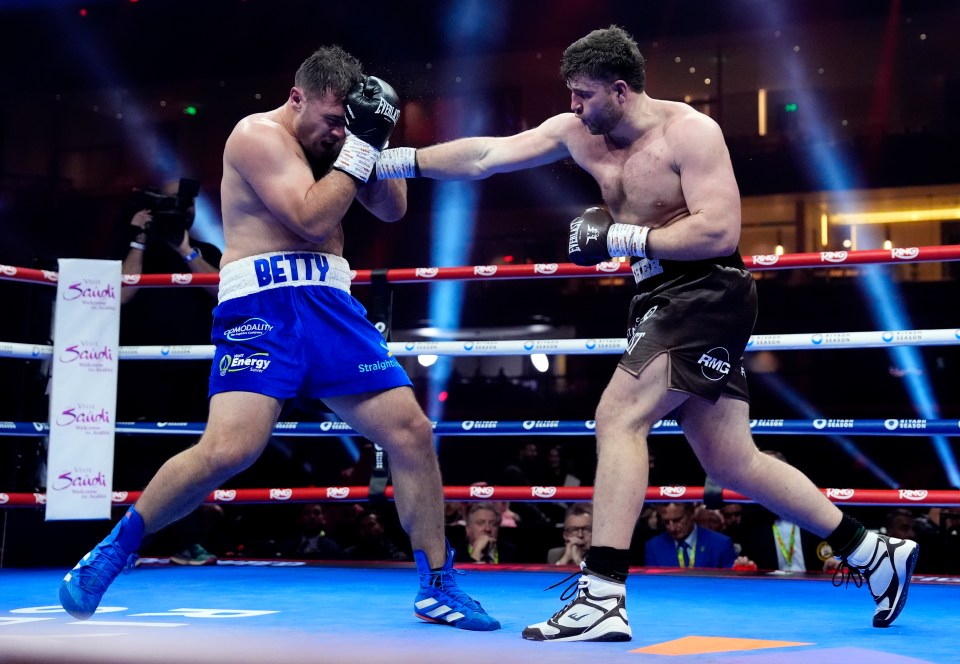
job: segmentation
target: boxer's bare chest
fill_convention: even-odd
[[[622,148],[611,146],[608,141],[594,141],[589,145],[584,145],[574,156],[578,163],[594,177],[600,187],[603,198],[610,211],[618,222],[640,224],[657,227],[677,217],[678,212],[687,210],[681,187],[680,174],[667,141],[661,135],[638,141]]]

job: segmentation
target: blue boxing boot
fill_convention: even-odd
[[[79,620],[89,619],[95,612],[106,590],[120,572],[130,568],[135,564],[144,529],[143,519],[135,509],[131,507],[106,538],[91,551],[85,555],[71,571],[67,573],[60,585],[59,596],[61,605],[70,615]]]
[[[500,628],[500,623],[485,612],[481,605],[460,589],[454,577],[464,572],[453,568],[454,550],[446,543],[447,555],[445,563],[440,569],[432,570],[425,552],[419,549],[413,552],[420,580],[420,589],[415,600],[415,616],[430,622],[449,625],[462,629],[477,631],[492,631]]]

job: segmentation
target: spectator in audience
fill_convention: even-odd
[[[564,455],[563,447],[560,445],[555,445],[550,447],[547,453],[540,483],[546,486],[581,486],[581,480],[573,471],[567,459]]]
[[[341,557],[342,551],[340,545],[334,540],[327,536],[326,530],[327,522],[323,505],[318,503],[307,503],[302,506],[297,517],[298,533],[292,537],[277,543],[277,553],[279,557],[299,559],[337,559]]]
[[[709,509],[703,505],[698,505],[695,510],[695,520],[700,527],[707,528],[716,532],[724,532],[725,526],[725,522],[719,510]]]
[[[719,511],[724,521],[723,532],[736,541],[739,534],[742,518],[743,506],[737,503],[725,504]]]
[[[352,560],[366,560],[404,561],[409,560],[409,555],[387,536],[379,514],[372,510],[368,510],[360,515],[358,522],[357,543],[344,549],[342,557]]]
[[[915,533],[914,529],[915,519],[913,512],[904,508],[896,508],[887,513],[885,525],[885,533],[890,536],[896,537],[902,539],[915,539]]]
[[[503,471],[499,483],[505,486],[536,486],[541,485],[542,474],[537,466],[538,450],[536,443],[527,441],[518,446],[515,459]],[[513,503],[513,510],[519,520],[523,522],[526,527],[533,528],[540,526],[551,526],[562,519],[562,507],[554,520],[550,515],[553,506],[549,504],[540,504],[532,502]]]
[[[547,554],[547,562],[559,565],[580,565],[590,548],[592,537],[592,526],[593,512],[591,503],[574,503],[567,508],[564,521],[563,534],[564,545],[550,549]]]
[[[457,552],[457,561],[490,564],[495,564],[509,562],[516,562],[516,549],[511,543],[503,541],[499,538],[501,519],[501,514],[494,504],[485,502],[471,503],[466,513],[465,542],[460,545],[453,545]]]
[[[923,551],[918,560],[917,571],[929,574],[955,574],[960,572],[960,512],[938,507],[931,507],[928,511],[915,519],[913,527]]]
[[[690,568],[694,567],[707,568],[730,568],[736,565],[750,563],[744,559],[738,559],[731,539],[725,535],[697,526],[695,516],[695,506],[691,503],[666,503],[658,506],[657,510],[665,532],[649,540],[645,548],[645,564],[649,566]]]
[[[446,501],[444,504],[444,521],[445,527],[449,527],[456,526],[465,527],[465,518],[466,504],[458,501]]]
[[[516,459],[507,466],[502,473],[501,484],[507,486],[530,486],[535,485],[539,476],[537,465],[538,449],[535,442],[524,442],[518,446]]]

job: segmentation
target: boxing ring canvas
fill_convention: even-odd
[[[557,589],[543,590],[563,578],[564,570],[470,569],[460,582],[504,627],[498,632],[470,632],[419,621],[411,611],[417,580],[411,564],[384,564],[363,568],[275,561],[223,564],[212,567],[179,567],[148,563],[117,579],[95,617],[83,622],[72,620],[57,604],[56,591],[63,569],[0,569],[0,662],[81,664],[192,663],[419,663],[476,662],[519,663],[646,662],[742,664],[854,664],[941,664],[960,661],[960,578],[915,576],[906,610],[890,629],[871,627],[873,605],[866,588],[834,588],[826,575],[799,576],[637,569],[628,582],[628,605],[634,637],[629,643],[542,643],[522,640],[520,630],[562,608]]]

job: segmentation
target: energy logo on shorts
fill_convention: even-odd
[[[254,373],[263,373],[273,361],[269,359],[269,354],[264,352],[250,354],[249,357],[242,353],[234,355],[224,355],[221,359],[219,365],[220,376],[224,376],[229,373],[249,370]]]
[[[230,341],[242,341],[251,340],[263,336],[273,330],[274,326],[263,319],[259,318],[250,318],[245,321],[235,326],[224,331],[223,336]]]
[[[725,376],[729,374],[731,367],[729,352],[724,347],[714,347],[702,355],[696,364],[701,365],[701,371],[704,377],[712,381],[720,380]]]

